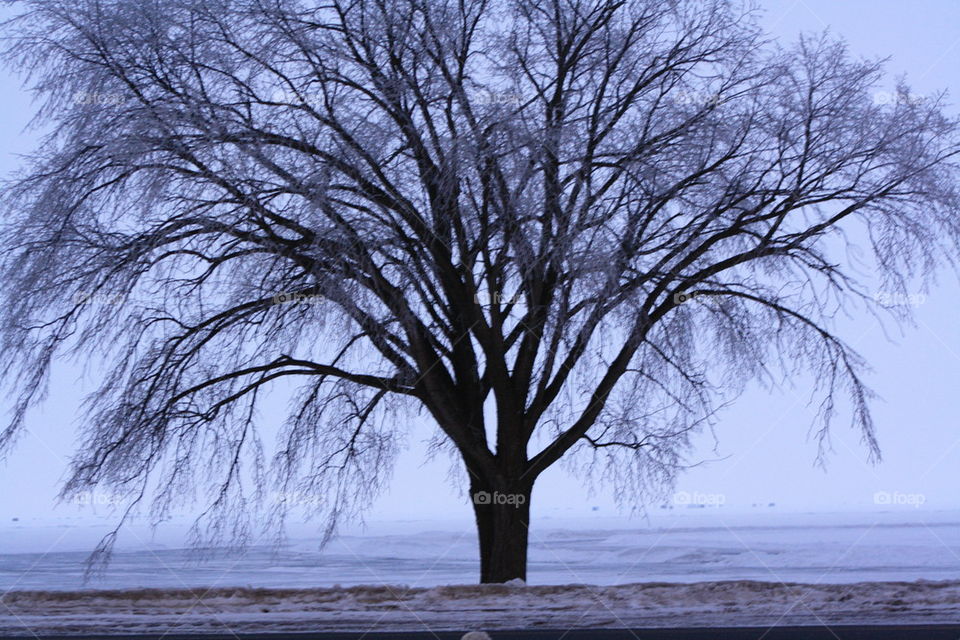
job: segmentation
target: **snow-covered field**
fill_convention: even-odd
[[[701,625],[842,622],[955,622],[960,619],[960,512],[909,510],[852,514],[727,513],[719,509],[657,513],[646,520],[617,518],[540,518],[531,530],[529,586],[473,586],[477,573],[475,537],[469,522],[401,522],[373,524],[365,531],[342,536],[321,554],[306,529],[295,530],[290,544],[276,553],[266,544],[253,546],[243,555],[222,554],[198,564],[179,546],[176,526],[151,540],[146,530],[129,529],[107,574],[95,582],[83,584],[83,560],[104,527],[84,521],[43,525],[16,521],[0,528],[0,631],[119,632],[150,629],[215,630],[406,629]]]
[[[914,510],[845,514],[753,513],[728,514],[718,509],[656,513],[646,520],[608,517],[536,518],[531,528],[528,583],[538,585],[582,583],[608,585],[655,581],[684,583],[723,580],[744,580],[836,583],[960,579],[960,512]],[[125,530],[110,570],[98,581],[83,584],[84,560],[106,529],[104,525],[80,520],[43,525],[27,522],[0,524],[0,589],[37,590],[226,587],[312,588],[337,585],[402,584],[418,587],[473,583],[478,573],[475,533],[471,521],[420,521],[373,523],[364,531],[344,534],[321,553],[309,528],[292,529],[289,544],[277,553],[266,536],[241,555],[221,553],[198,564],[182,547],[182,530],[176,523],[163,527],[153,539],[148,529],[135,527]]]

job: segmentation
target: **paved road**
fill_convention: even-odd
[[[960,640],[960,624],[952,625],[855,626],[841,625],[829,627],[717,628],[662,629],[542,630],[495,631],[490,633],[493,640],[889,640]],[[379,633],[303,633],[216,635],[151,635],[107,636],[111,640],[460,640],[463,632],[441,632],[435,633],[411,632]],[[42,640],[103,640],[106,636],[41,636]],[[22,636],[23,640],[38,640],[36,636]]]

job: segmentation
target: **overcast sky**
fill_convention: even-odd
[[[857,433],[838,421],[832,436],[833,451],[824,470],[815,466],[816,444],[807,436],[814,411],[806,405],[809,390],[801,380],[794,388],[774,393],[752,390],[720,416],[716,429],[717,442],[704,435],[694,459],[704,463],[683,475],[677,490],[722,496],[728,510],[775,503],[778,510],[856,510],[885,508],[875,503],[875,492],[921,495],[924,503],[918,511],[960,507],[960,429],[957,418],[960,372],[960,289],[953,275],[945,272],[938,287],[919,298],[915,326],[888,336],[872,316],[855,317],[843,323],[843,334],[875,367],[869,382],[882,398],[873,406],[884,461],[871,467]],[[960,98],[960,3],[956,0],[845,0],[766,0],[764,23],[775,36],[791,40],[801,31],[829,30],[844,37],[856,55],[892,57],[887,66],[892,78],[904,73],[917,95],[948,88],[955,104]],[[77,370],[66,369],[57,373],[46,407],[31,414],[28,430],[8,461],[0,466],[0,522],[9,522],[12,517],[47,519],[76,514],[72,507],[54,507],[54,496],[75,442],[76,412],[83,383]],[[447,482],[448,460],[425,463],[422,443],[429,425],[419,425],[411,435],[409,450],[401,457],[391,489],[374,505],[370,519],[472,517],[466,499]],[[15,77],[0,74],[0,172],[6,174],[20,165],[16,154],[30,151],[36,138],[23,130],[32,112],[30,100]],[[564,514],[615,513],[612,500],[601,492],[589,497],[576,478],[555,468],[540,478],[533,497],[534,515]]]

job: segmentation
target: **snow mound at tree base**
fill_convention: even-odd
[[[960,581],[920,581],[912,582],[865,582],[849,584],[814,584],[743,581],[704,582],[691,584],[645,583],[611,586],[569,585],[543,586],[493,585],[464,585],[423,588],[389,585],[303,589],[218,588],[214,589],[79,591],[13,591],[0,598],[0,634],[108,634],[172,632],[396,631],[550,628],[601,628],[689,626],[758,626],[819,624],[950,623],[960,618]]]

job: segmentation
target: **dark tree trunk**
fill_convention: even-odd
[[[508,489],[474,486],[470,489],[478,528],[481,572],[480,583],[500,583],[518,578],[526,581],[528,534],[531,490],[529,486]]]

